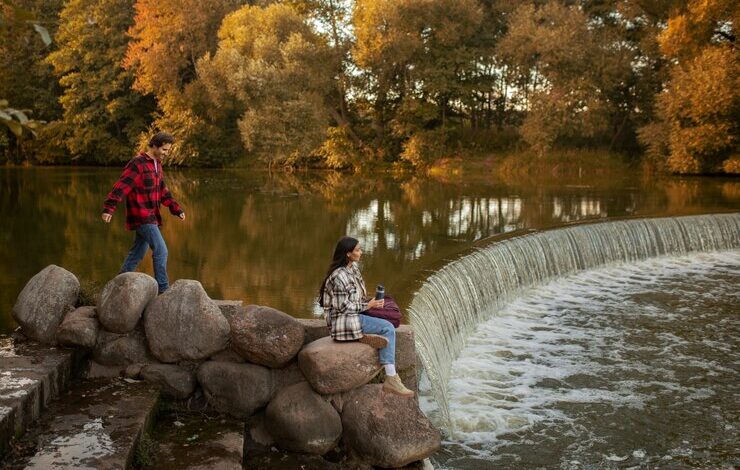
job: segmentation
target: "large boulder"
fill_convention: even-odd
[[[103,365],[93,360],[86,361],[85,366],[81,372],[81,377],[85,379],[94,379],[107,378],[120,377],[125,370],[126,366],[113,366]]]
[[[106,330],[117,333],[127,333],[133,330],[139,321],[145,308],[158,294],[158,285],[155,279],[145,273],[130,272],[120,274],[107,283],[101,293],[98,308],[98,315],[100,322]]]
[[[246,362],[245,359],[235,352],[230,348],[228,348],[215,354],[210,357],[210,360],[223,362],[227,362],[242,363]]]
[[[80,285],[79,281],[74,274],[56,265],[49,265],[30,279],[20,294],[12,310],[12,316],[21,327],[24,335],[29,338],[45,344],[55,344],[57,329],[66,314],[73,309],[79,295]]]
[[[240,313],[243,308],[243,300],[228,300],[212,299],[219,308],[224,316],[228,319],[232,316]]]
[[[290,362],[302,347],[304,338],[304,328],[296,319],[278,310],[266,306],[249,305],[238,313],[229,316],[229,322],[231,330],[231,348],[248,361],[253,363],[275,368],[281,368]]]
[[[93,352],[93,356],[94,360],[103,365],[110,366],[127,366],[132,364],[156,362],[148,352],[146,339],[140,330],[135,330],[128,334],[124,335],[108,332],[103,330],[99,333],[96,346]]]
[[[198,381],[202,387],[209,402],[217,410],[241,418],[249,417],[257,410],[265,406],[273,395],[274,387],[272,373],[270,369],[254,364],[210,361],[206,361],[199,368],[197,372]]]
[[[207,295],[200,282],[192,280],[178,280],[164,293],[155,298],[145,310],[144,323],[147,338],[151,351],[160,361],[170,363],[185,360],[199,360],[204,359],[226,348],[229,338],[229,324],[217,306]]]
[[[333,341],[331,337],[324,337],[312,342],[304,347],[298,355],[298,361],[303,374],[314,389],[321,394],[332,394],[345,392],[365,384],[371,380],[381,369],[377,350],[369,346],[356,341],[346,342]]]
[[[316,340],[330,335],[330,329],[327,324],[325,319],[296,319],[304,328],[304,344],[310,343]]]
[[[337,444],[342,433],[341,419],[334,407],[312,389],[308,382],[301,382],[285,388],[276,394],[267,406],[265,416],[265,423],[270,434],[281,448],[290,451],[322,455],[333,449]]]
[[[60,344],[70,346],[77,346],[91,349],[95,347],[99,330],[99,323],[96,317],[96,308],[91,306],[83,306],[67,314],[63,321],[57,329],[56,338]]]
[[[189,397],[194,392],[196,384],[195,375],[191,372],[179,366],[170,364],[150,364],[144,366],[141,370],[139,375],[146,381],[159,387],[164,395],[177,399],[184,399]]]
[[[305,378],[299,366],[297,361],[293,361],[287,366],[281,369],[272,369],[273,382],[275,394],[284,388],[300,382],[305,382]]]
[[[371,384],[359,388],[347,394],[341,416],[344,438],[361,459],[372,465],[387,468],[401,467],[413,462],[427,458],[439,449],[441,444],[441,435],[419,408],[417,402],[412,397],[406,398],[383,391],[381,384]]]
[[[272,369],[253,364],[211,360],[199,365],[197,372],[197,379],[210,403],[219,411],[225,412],[237,417],[247,417],[252,415],[254,411],[265,406],[275,394],[284,388],[300,382],[306,381],[296,361],[281,369]]]

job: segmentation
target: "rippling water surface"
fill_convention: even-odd
[[[164,169],[168,185],[187,213],[185,222],[165,214],[163,230],[169,251],[169,279],[198,279],[212,298],[236,299],[274,307],[296,317],[313,317],[313,301],[338,237],[348,234],[361,240],[365,254],[361,265],[368,285],[382,282],[403,308],[423,280],[434,270],[486,238],[516,231],[536,230],[581,221],[630,216],[675,215],[735,211],[740,207],[740,180],[729,178],[647,178],[638,173],[538,179],[500,176],[485,172],[446,179],[385,175],[362,176],[323,172],[272,173],[246,170]],[[0,168],[0,335],[16,327],[9,313],[25,283],[48,264],[57,264],[75,273],[90,290],[100,289],[119,269],[134,237],[124,229],[123,208],[117,212],[109,226],[99,220],[103,201],[120,174],[120,168]],[[139,269],[152,274],[151,258],[148,254]]]
[[[740,250],[653,259],[631,264],[617,264],[564,277],[523,293],[478,328],[453,366],[449,386],[450,414],[456,430],[435,459],[436,467],[465,469],[514,468],[734,468],[739,465],[740,369]]]

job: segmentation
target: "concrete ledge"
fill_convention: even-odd
[[[158,402],[159,392],[143,382],[129,383],[123,379],[82,381],[76,384],[66,393],[51,405],[38,424],[16,443],[15,448],[4,465],[11,469],[89,468],[104,469],[129,469],[133,463],[137,445],[141,436],[151,424]]]
[[[50,402],[66,389],[79,366],[83,355],[80,351],[60,349],[32,344],[14,344],[12,338],[0,338],[0,458],[8,452],[11,440],[20,436],[41,415],[41,411],[48,406]]]

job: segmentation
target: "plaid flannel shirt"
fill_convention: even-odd
[[[327,324],[330,328],[332,338],[339,341],[356,340],[363,336],[359,314],[368,309],[368,303],[365,299],[366,291],[365,284],[357,264],[353,263],[352,268],[342,267],[335,270],[326,281],[323,299],[323,307]]]
[[[173,215],[180,215],[183,211],[177,202],[173,198],[164,181],[161,163],[150,158],[144,153],[140,153],[127,164],[118,180],[104,202],[104,213],[113,214],[119,202],[126,197],[126,228],[131,231],[144,224],[153,224],[162,225],[162,220],[159,209],[161,203],[165,205]]]

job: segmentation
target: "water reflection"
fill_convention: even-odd
[[[508,232],[520,227],[519,219],[521,214],[522,201],[519,197],[503,198],[478,198],[461,197],[450,200],[447,206],[431,210],[423,210],[413,216],[413,222],[420,224],[422,229],[444,234],[447,238],[468,241],[477,240],[494,234]],[[413,246],[413,242],[404,227],[394,222],[409,216],[403,210],[402,203],[373,199],[366,207],[357,209],[351,215],[347,224],[346,233],[351,234],[361,242],[366,253],[371,254],[379,250],[400,250],[405,260],[412,261],[417,259],[430,248],[425,240],[418,241],[412,249],[402,249]]]
[[[597,199],[586,197],[575,197],[568,200],[564,200],[559,197],[553,197],[552,200],[553,209],[552,218],[564,222],[577,221],[587,217],[607,217],[607,212],[602,208],[601,201]],[[625,211],[629,213],[634,208],[626,207]]]
[[[433,270],[484,238],[518,230],[548,227],[588,219],[632,215],[680,214],[735,210],[740,206],[740,181],[729,179],[683,179],[643,180],[637,175],[615,175],[605,180],[508,181],[481,174],[455,183],[415,177],[364,178],[333,173],[272,174],[237,170],[168,171],[168,184],[189,216],[183,223],[166,216],[164,232],[170,250],[169,277],[199,279],[212,297],[236,299],[273,306],[297,317],[311,316],[313,299],[337,239],[346,233],[360,239],[364,248],[363,270],[369,285],[382,281],[404,306],[419,283]],[[66,267],[85,281],[102,284],[115,275],[133,238],[123,227],[123,212],[117,213],[109,227],[98,220],[102,201],[120,172],[116,169],[68,168],[1,168],[0,173],[0,332],[11,329],[10,310],[25,281],[51,262]],[[149,256],[140,269],[152,273]]]

